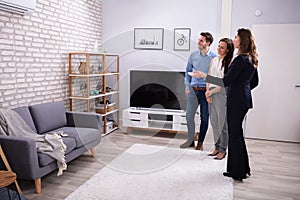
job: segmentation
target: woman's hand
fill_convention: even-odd
[[[203,73],[205,72],[198,71],[194,71],[193,74],[194,77],[197,78],[206,78],[207,74]]]
[[[206,99],[208,103],[212,103],[212,99],[213,98],[210,97],[206,98]]]
[[[212,99],[211,95],[212,95],[211,91],[206,91],[205,93],[206,99],[208,103],[212,103]]]
[[[211,91],[206,91],[205,94],[206,98],[208,98],[212,95]]]

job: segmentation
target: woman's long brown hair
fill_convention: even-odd
[[[222,38],[221,40],[220,38],[219,44],[220,42],[224,42],[226,43],[228,52],[226,54],[222,61],[222,66],[220,67],[224,68],[224,74],[226,74],[228,70],[228,69],[233,57],[234,49],[233,41],[231,39],[227,38]]]
[[[249,29],[241,28],[239,30],[238,28],[237,34],[240,38],[240,45],[239,52],[237,53],[241,54],[248,55],[252,62],[255,68],[256,67],[258,66],[258,55],[256,50],[256,46],[254,40],[254,38],[250,30]]]

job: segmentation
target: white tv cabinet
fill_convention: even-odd
[[[181,110],[158,109],[152,108],[141,108],[129,107],[123,111],[123,127],[127,127],[127,134],[130,128],[135,128],[151,130],[167,131],[181,133],[187,133],[186,113]],[[199,132],[200,126],[200,115],[197,110],[195,117],[195,130]]]

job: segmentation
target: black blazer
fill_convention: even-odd
[[[239,55],[234,59],[229,68],[228,72],[224,75],[223,79],[219,79],[208,75],[206,79],[207,82],[222,86],[227,88],[227,107],[235,109],[248,109],[253,107],[251,92],[251,90],[257,86],[259,81],[257,69],[253,67],[252,62],[248,58],[248,57],[243,55]]]

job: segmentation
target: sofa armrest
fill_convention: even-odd
[[[103,124],[102,119],[103,116],[101,114],[93,113],[82,112],[66,111],[67,121],[67,126],[77,127],[92,128],[98,129],[101,130],[102,124]]]
[[[36,179],[35,175],[37,172],[39,168],[38,157],[35,142],[33,139],[23,137],[7,136],[0,135],[0,144],[3,150],[11,168],[16,173],[18,178],[29,179]],[[4,166],[2,162],[1,164],[1,168],[4,169]]]

